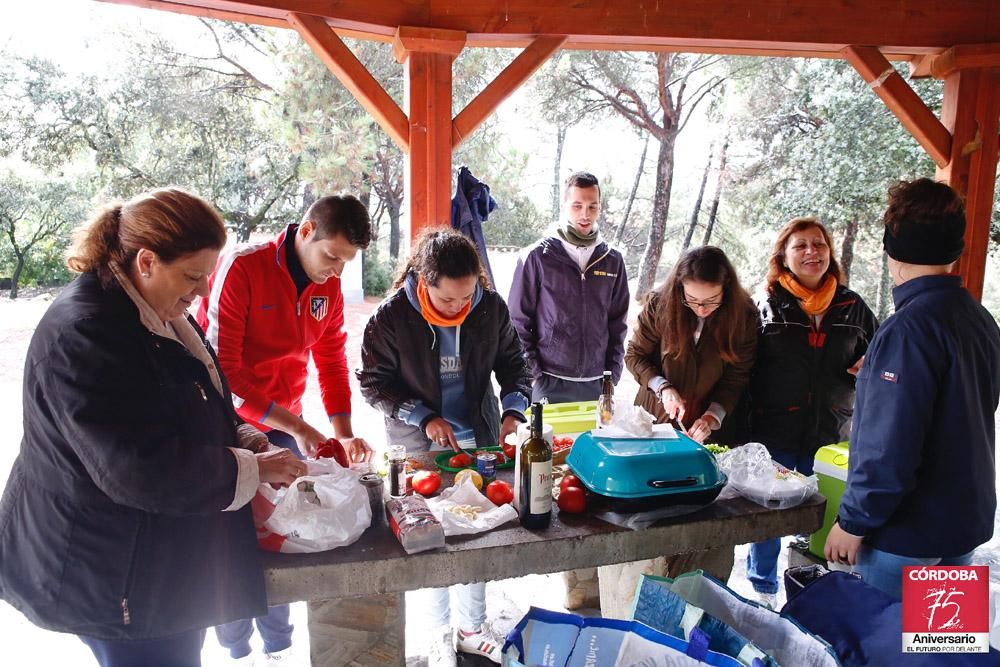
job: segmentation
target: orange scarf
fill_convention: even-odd
[[[779,283],[788,291],[799,300],[801,308],[807,315],[814,316],[824,313],[829,307],[835,294],[839,282],[832,274],[828,274],[820,286],[814,290],[807,288],[797,281],[792,273],[788,272],[779,275]]]
[[[426,322],[434,326],[447,327],[453,327],[461,325],[463,323],[471,309],[471,302],[467,304],[457,315],[452,318],[448,318],[440,313],[434,308],[429,295],[428,288],[422,277],[419,277],[417,285],[417,291],[418,301],[421,307],[421,313]]]

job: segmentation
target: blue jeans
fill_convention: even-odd
[[[779,537],[769,540],[751,544],[747,557],[746,564],[747,578],[757,593],[777,594],[779,588],[777,573],[777,563],[781,548],[781,541]],[[783,466],[808,476],[813,474],[814,457],[787,452],[773,451],[770,456]]]
[[[205,635],[205,630],[195,630],[159,639],[135,640],[106,640],[80,635],[79,638],[90,648],[101,667],[201,667],[201,650]]]
[[[447,588],[425,589],[424,593],[429,597],[428,613],[434,626],[452,625],[451,618],[450,594],[454,590],[457,603],[456,614],[459,628],[469,631],[477,629],[486,621],[485,582],[479,582],[466,585],[454,585]]]
[[[973,551],[957,557],[945,558],[918,558],[899,555],[879,550],[862,544],[857,554],[857,561],[852,571],[860,575],[865,582],[897,600],[901,600],[902,582],[902,567],[907,566],[947,566],[970,565]]]
[[[254,622],[263,640],[265,653],[275,653],[291,646],[293,627],[289,622],[290,610],[288,604],[269,607],[267,614],[253,619],[242,619],[214,627],[219,644],[229,651],[232,658],[237,659],[251,654],[250,639],[253,633]],[[289,449],[299,458],[303,457],[293,436],[283,431],[271,430],[265,434],[273,445]]]

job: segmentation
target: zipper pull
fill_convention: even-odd
[[[581,280],[582,282],[585,281],[585,273],[583,272],[581,272]]]
[[[203,401],[208,401],[207,396],[205,391],[200,383],[196,381],[195,384],[201,394]]]
[[[299,316],[301,315],[301,302],[297,302],[296,305],[296,315]]]
[[[123,625],[130,625],[131,620],[127,597],[123,597],[121,601],[123,620]]]

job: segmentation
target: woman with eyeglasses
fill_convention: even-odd
[[[747,384],[757,342],[758,324],[753,302],[738,280],[735,270],[723,251],[716,247],[704,246],[686,252],[679,260],[663,285],[649,294],[627,349],[625,364],[641,386],[635,402],[654,415],[659,423],[670,421],[696,441],[703,442],[721,426],[727,414],[735,409]]]
[[[765,291],[755,297],[761,321],[761,334],[749,388],[751,439],[766,445],[774,461],[806,475],[812,474],[815,454],[820,447],[849,439],[855,390],[855,375],[879,323],[862,298],[842,284],[842,274],[833,252],[831,236],[823,224],[814,217],[792,219],[778,234],[768,264]],[[747,577],[764,603],[774,606],[778,589],[777,566],[780,542],[779,538],[751,545],[747,560]]]

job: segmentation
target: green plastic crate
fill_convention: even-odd
[[[558,435],[571,434],[576,434],[593,429],[596,422],[596,412],[597,401],[549,404],[543,407],[543,422],[552,425],[554,434]],[[530,407],[528,412],[530,424]]]
[[[819,491],[827,500],[823,524],[821,528],[810,536],[810,552],[819,557],[825,559],[824,548],[827,537],[837,516],[842,497],[846,487],[848,460],[848,442],[843,442],[819,448],[815,457],[814,469],[817,479]]]

